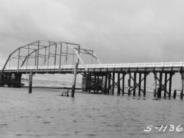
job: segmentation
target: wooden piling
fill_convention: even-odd
[[[124,93],[125,87],[125,73],[122,73],[122,95],[124,95],[125,91]]]
[[[177,95],[177,91],[175,89],[173,93],[173,98],[175,99]]]
[[[183,100],[183,91],[181,91],[180,95],[180,99]]]
[[[160,87],[157,89],[157,98],[161,98],[162,95],[161,94],[162,91]]]
[[[173,73],[170,73],[169,80],[169,97],[171,97],[172,85],[172,79]]]
[[[164,98],[166,98],[167,90],[167,73],[165,71],[165,75],[164,86]]]
[[[109,73],[108,76],[108,94],[110,94],[111,84],[111,73]]]
[[[154,97],[157,97],[157,89],[154,89]]]
[[[32,92],[32,82],[33,74],[31,72],[29,75],[29,89],[28,93],[31,94]]]
[[[117,79],[118,86],[118,90],[117,94],[119,97],[120,93],[120,73],[118,71],[118,79],[117,77],[118,81]]]
[[[86,83],[85,81],[86,86],[85,87],[85,91],[88,91],[89,87],[89,82],[90,84],[89,79],[89,73],[87,72],[88,73],[84,73],[85,79]]]
[[[184,87],[184,72],[182,70],[181,75],[181,80],[182,84],[181,82],[182,86],[181,93],[180,92],[180,97],[183,101],[183,97]]]
[[[155,84],[154,93],[154,97],[157,97],[158,95],[157,80],[158,82],[157,77],[157,72],[154,72],[154,78]]]
[[[160,99],[162,96],[162,72],[160,72],[159,87],[158,91],[158,95]]]
[[[97,76],[95,72],[94,74],[94,93],[98,92],[97,91]]]
[[[100,80],[99,82],[100,78],[99,74],[97,74],[97,76],[96,80],[97,78],[96,83],[96,93],[99,93],[99,87],[100,85],[99,84]]]
[[[142,82],[142,75],[143,74],[139,73],[139,86],[138,95],[141,96],[141,92]]]
[[[147,74],[145,72],[144,74],[144,87],[143,94],[145,98],[146,94],[146,86],[147,82],[146,81]]]
[[[136,96],[136,78],[137,80],[136,76],[137,76],[136,72],[134,72],[134,76],[133,81],[134,81],[133,92],[133,96]]]
[[[129,73],[128,86],[128,94],[130,97],[131,93],[131,73]]]
[[[75,90],[76,84],[77,74],[78,66],[79,62],[78,61],[75,65],[74,71],[74,75],[72,88],[71,93],[71,97],[74,98],[75,94]]]
[[[114,95],[115,83],[115,72],[113,70],[112,76],[113,74],[112,83],[112,95]]]
[[[105,75],[105,83],[104,90],[104,94],[107,94],[107,79],[108,75],[106,73]]]
[[[89,72],[88,77],[88,87],[87,87],[89,94],[91,91],[91,80],[92,82],[91,76],[91,72]]]

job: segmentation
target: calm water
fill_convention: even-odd
[[[94,137],[101,138],[148,138],[156,138],[171,137],[180,138],[184,136],[184,132],[169,132],[168,130],[165,132],[158,132],[154,130],[148,133],[143,131],[148,125],[152,125],[156,126],[172,124],[176,126],[180,124],[184,125],[184,101],[176,100],[154,100],[150,97],[145,99],[143,98],[134,98],[126,96],[122,97],[114,96],[97,95],[89,94],[77,93],[75,99],[60,96],[62,90],[44,89],[33,89],[33,94],[29,95],[26,88],[17,89],[11,88],[0,88],[0,137],[4,138],[64,138],[66,137],[71,138],[75,137],[82,138]]]

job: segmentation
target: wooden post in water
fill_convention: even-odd
[[[173,93],[173,97],[175,100],[177,93],[177,91],[175,89]]]
[[[173,73],[171,71],[169,79],[169,99],[171,97],[172,85],[172,79]]]
[[[29,92],[27,93],[31,94],[32,92],[32,80],[33,76],[32,71],[29,75]]]
[[[124,95],[125,91],[124,92],[125,88],[125,73],[122,73],[122,95]]]
[[[157,97],[158,95],[158,86],[157,88],[158,83],[156,82],[160,82],[159,81],[157,77],[157,72],[154,72],[154,81],[155,85],[154,92],[154,97]]]
[[[184,86],[184,73],[182,71],[181,73],[181,77],[182,85],[182,89],[180,95],[181,100],[183,100],[183,96]]]
[[[90,71],[88,75],[89,79],[88,77],[89,81],[88,79],[88,91],[90,94],[91,90],[91,83],[92,85],[91,80],[92,82],[91,75],[92,75]]]
[[[180,99],[183,100],[183,91],[181,91],[180,95]]]
[[[147,82],[146,81],[147,73],[144,73],[144,84],[143,95],[145,98],[146,94],[146,86]]]
[[[113,70],[112,77],[112,95],[114,95],[115,83],[115,72]]]
[[[111,82],[111,73],[109,73],[108,76],[108,94],[110,94]]]
[[[118,71],[118,93],[117,93],[119,97],[120,93],[120,73]]]
[[[158,94],[158,98],[161,98],[162,96],[162,72],[160,72],[160,76],[159,80],[160,78],[159,83],[159,87]]]
[[[71,95],[72,99],[73,98],[75,94],[75,88],[76,84],[77,72],[79,62],[78,61],[75,65],[74,72],[74,76],[72,88]]]
[[[141,96],[141,92],[142,84],[142,75],[140,71],[139,76],[139,86],[138,95]]]
[[[97,76],[95,72],[94,74],[94,85],[93,86],[94,88],[93,89],[95,94],[97,90]]]
[[[100,84],[99,86],[100,80],[100,74],[98,74],[97,77],[97,94],[99,94],[100,88]]]
[[[165,76],[163,77],[165,77],[164,84],[164,98],[166,98],[167,94],[167,72],[165,72]]]
[[[131,89],[130,91],[131,83],[131,73],[129,73],[128,84],[128,96],[132,95],[131,94]]]
[[[105,74],[105,83],[104,94],[107,94],[107,80],[108,74]]]
[[[133,96],[136,96],[136,86],[137,88],[136,84],[137,86],[136,82],[137,78],[136,79],[137,74],[138,73],[134,72],[134,78],[133,79],[134,83],[133,86],[134,84],[133,89]]]

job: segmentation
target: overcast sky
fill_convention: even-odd
[[[80,43],[82,47],[94,49],[99,58],[104,62],[134,62],[169,61],[184,60],[184,0],[0,0],[0,58],[6,58],[10,52],[17,47],[36,40],[51,40],[58,41],[62,40]]]

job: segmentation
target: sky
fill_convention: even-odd
[[[180,61],[184,61],[184,7],[184,0],[0,0],[0,63],[8,57],[9,53],[18,47],[36,40],[68,41],[78,43],[83,47],[95,50],[96,54],[100,59],[102,63],[145,62]]]

